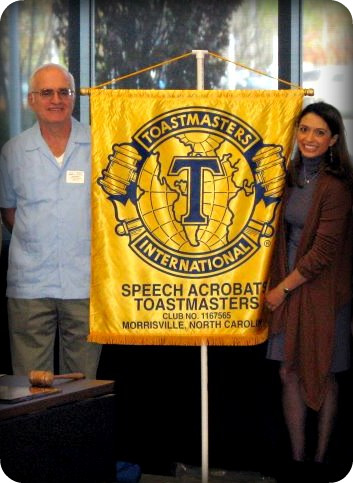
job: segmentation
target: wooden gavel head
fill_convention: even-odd
[[[79,372],[67,374],[55,375],[50,371],[33,370],[29,372],[29,380],[32,386],[41,387],[50,387],[53,385],[54,379],[71,379],[76,380],[85,378],[85,375],[83,373]]]

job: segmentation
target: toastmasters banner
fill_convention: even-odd
[[[290,154],[295,119],[302,106],[303,91],[183,91],[97,90],[91,89],[92,148],[93,152],[91,317],[90,340],[103,343],[148,344],[178,344],[248,345],[263,342],[267,336],[267,328],[260,317],[274,238],[276,221],[285,175],[285,161]]]

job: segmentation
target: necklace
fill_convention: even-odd
[[[305,165],[303,165],[303,170],[304,180],[305,184],[309,184],[312,181],[319,175],[320,171],[320,170],[317,171],[312,174],[310,178],[310,176],[307,176]]]

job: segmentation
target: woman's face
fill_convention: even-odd
[[[297,144],[299,149],[303,156],[309,158],[321,156],[329,149],[329,147],[334,145],[338,138],[337,134],[333,136],[328,125],[325,120],[316,114],[312,113],[308,113],[302,117],[299,123],[297,131]]]

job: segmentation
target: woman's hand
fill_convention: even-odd
[[[296,268],[280,282],[277,286],[270,290],[265,294],[265,306],[271,311],[275,310],[282,304],[292,291],[299,287],[307,281],[307,280]]]
[[[273,289],[268,291],[265,295],[265,305],[270,311],[274,311],[275,310],[283,303],[287,296],[287,295],[284,291],[282,286],[280,285],[279,285],[274,288]]]

